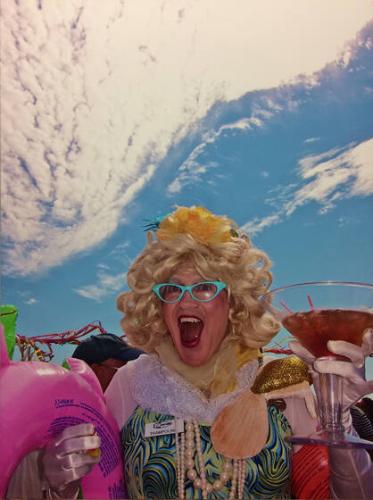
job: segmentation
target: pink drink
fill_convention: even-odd
[[[293,313],[288,315],[282,322],[283,326],[292,334],[297,338],[304,347],[317,357],[332,355],[328,350],[326,346],[328,340],[343,340],[357,345],[361,345],[363,333],[368,328],[373,328],[373,313],[368,311],[364,311],[341,309],[318,309],[309,311]]]

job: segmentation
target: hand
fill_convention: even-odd
[[[89,451],[98,449],[100,446],[100,438],[95,432],[93,424],[80,424],[73,426],[67,427],[59,436],[48,444],[41,459],[44,476],[52,490],[59,494],[63,494],[64,497],[70,496],[74,496],[79,487],[79,479],[88,474],[94,465],[100,461],[100,453],[96,453],[88,454]]]
[[[343,399],[342,404],[343,414],[342,419],[345,424],[350,421],[350,414],[347,410],[363,396],[373,391],[373,380],[366,382],[364,365],[365,363],[365,357],[373,352],[373,329],[367,329],[363,336],[361,347],[344,341],[329,341],[327,345],[329,351],[335,354],[344,356],[351,361],[343,361],[336,359],[326,357],[317,359],[306,349],[297,342],[290,342],[289,346],[292,351],[305,362],[309,365],[310,370],[315,386],[316,393],[318,389],[318,375],[321,373],[331,373],[343,376],[344,384]]]

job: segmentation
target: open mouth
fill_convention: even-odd
[[[180,334],[181,342],[184,347],[194,347],[198,345],[200,341],[204,325],[203,321],[199,318],[191,316],[183,316],[178,319]]]

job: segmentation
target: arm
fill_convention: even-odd
[[[100,447],[100,438],[94,434],[94,427],[90,424],[81,424],[75,426],[67,427],[57,438],[50,441],[45,449],[33,451],[22,460],[12,477],[9,485],[6,497],[8,499],[14,498],[21,499],[32,498],[63,499],[76,499],[79,493],[80,479],[89,472],[100,459],[100,455],[92,456],[86,452]]]
[[[330,341],[327,348],[333,353],[347,357],[350,361],[341,361],[330,358],[315,359],[309,352],[297,343],[291,343],[290,348],[309,365],[313,378],[316,391],[318,390],[318,373],[334,373],[343,377],[344,383],[344,395],[342,413],[342,421],[346,432],[354,432],[350,411],[350,407],[363,396],[373,391],[373,381],[365,381],[364,368],[365,357],[373,351],[373,330],[368,330],[364,335],[361,347],[342,341]],[[331,475],[331,494],[333,498],[357,498],[364,499],[373,498],[373,465],[368,452],[364,449],[344,449],[329,447],[329,459]]]
[[[46,494],[48,487],[47,483],[41,478],[39,467],[39,462],[42,450],[35,450],[28,454],[23,459],[18,465],[10,480],[6,494],[6,499],[11,499],[42,498],[46,498]]]
[[[93,424],[81,424],[66,428],[58,437],[50,442],[44,450],[40,459],[42,475],[46,480],[49,486],[49,498],[77,498],[80,485],[80,479],[89,473],[94,465],[100,461],[100,453],[90,453],[90,451],[99,449],[101,443],[99,437],[95,432]]]

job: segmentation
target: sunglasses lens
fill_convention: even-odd
[[[193,295],[196,299],[204,301],[212,299],[217,293],[217,287],[215,284],[211,283],[201,283],[196,285],[195,285],[192,290]]]
[[[163,300],[167,302],[176,302],[180,296],[182,292],[182,291],[178,286],[170,284],[163,286],[159,288],[159,294],[162,299]]]

